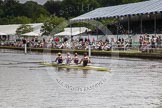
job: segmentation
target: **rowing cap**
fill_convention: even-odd
[[[59,55],[61,55],[60,51],[58,54]]]

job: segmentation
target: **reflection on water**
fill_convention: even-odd
[[[83,76],[81,77],[86,78],[87,74],[88,74],[89,70],[82,69],[84,70],[80,69],[76,69],[64,68],[58,67],[54,67],[55,72],[65,72],[67,74],[73,74],[71,73],[77,74],[78,72],[82,73]]]
[[[40,53],[32,53],[25,55],[22,51],[4,50],[0,50],[0,108],[66,108],[118,108],[161,108],[162,94],[162,85],[161,81],[162,77],[162,60],[146,60],[138,59],[120,58],[98,57],[92,57],[93,65],[97,66],[101,66],[111,68],[111,72],[99,72],[90,70],[70,69],[50,67],[46,67],[39,64],[44,61],[43,55]]]
[[[87,78],[88,70],[83,70],[83,76],[84,74],[83,78]]]

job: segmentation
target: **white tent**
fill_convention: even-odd
[[[87,31],[91,31],[91,30],[85,27],[74,27],[70,28],[64,28],[64,31],[54,35],[57,36],[72,36],[70,35],[75,36],[76,36],[80,34],[85,33]]]
[[[9,25],[0,25],[0,32],[7,33],[9,35],[15,35],[16,33],[17,28],[18,28],[23,24],[13,24]],[[42,27],[43,23],[35,23],[31,24],[26,24],[29,25],[34,28],[34,33],[36,30],[36,34],[38,31],[40,34],[41,25]]]
[[[62,32],[61,32],[57,34],[54,35],[56,36],[67,36],[71,35],[71,33],[66,31]]]
[[[6,33],[0,32],[0,35],[8,35]]]
[[[33,32],[29,32],[29,33],[22,34],[22,36],[33,36],[37,37],[41,35],[38,33]]]

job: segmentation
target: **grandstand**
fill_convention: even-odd
[[[99,8],[84,14],[70,20],[70,21],[75,22],[87,21],[92,20],[109,19],[114,18],[118,20],[119,22],[118,27],[114,24],[108,25],[108,27],[110,30],[114,35],[117,34],[141,34],[145,33],[152,34],[162,34],[162,0],[150,0],[148,1],[140,2],[114,6],[105,7]]]

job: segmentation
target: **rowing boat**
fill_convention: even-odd
[[[91,65],[86,66],[76,65],[72,65],[60,64],[50,63],[45,62],[41,63],[42,65],[49,66],[62,68],[75,69],[89,70],[103,71],[109,71],[109,69],[104,67],[91,66]]]

